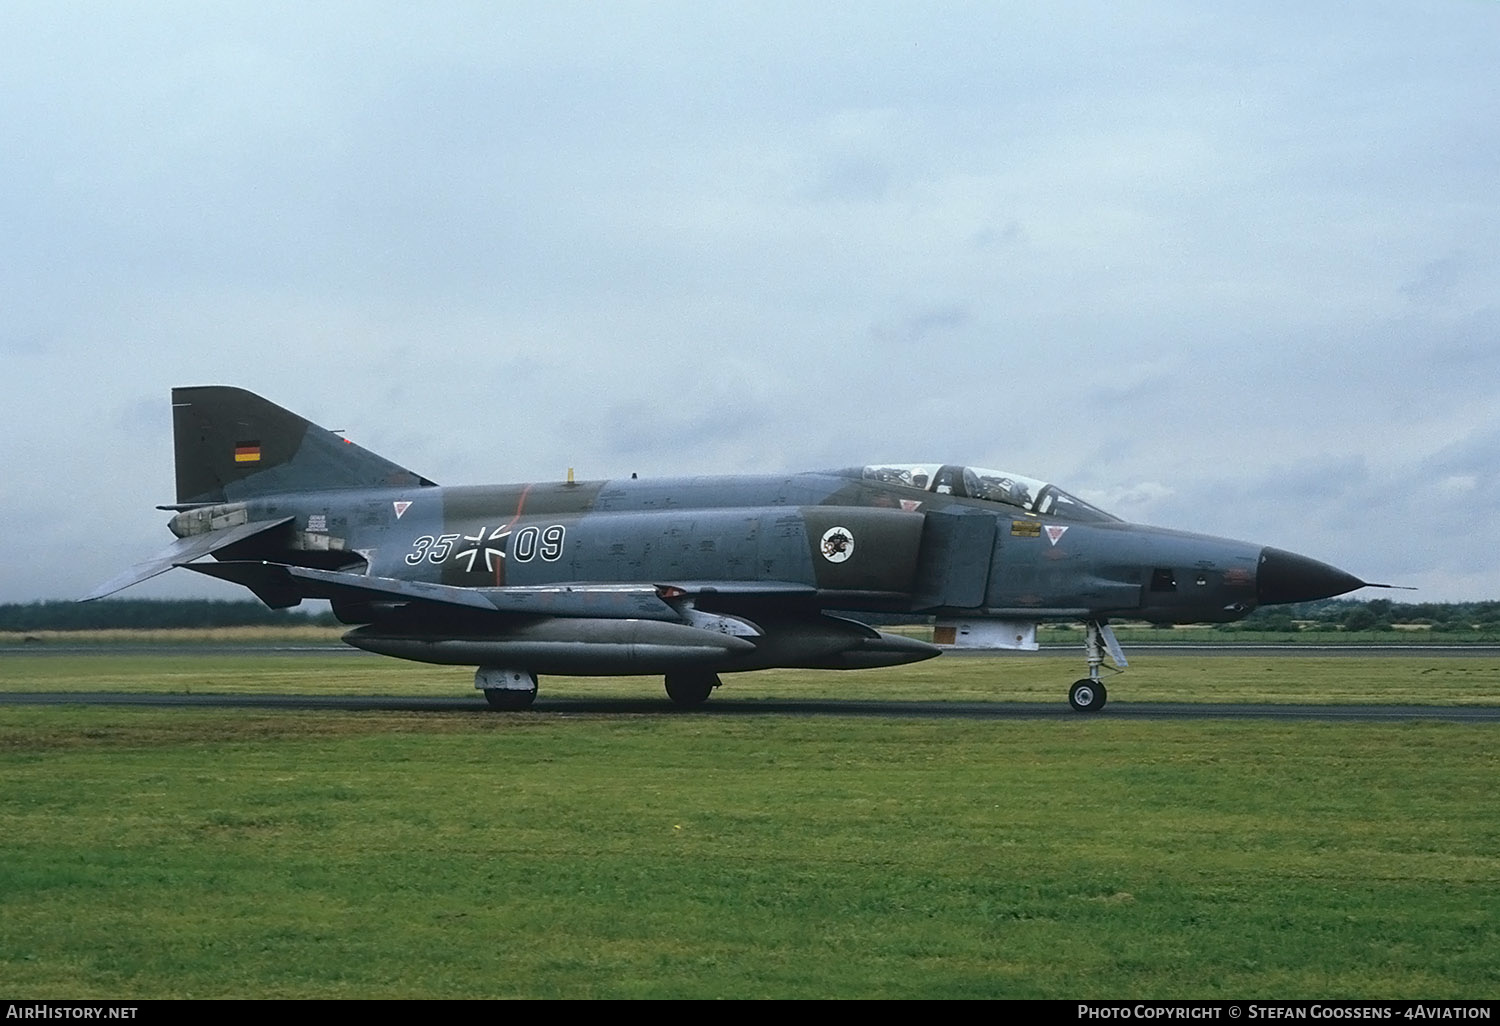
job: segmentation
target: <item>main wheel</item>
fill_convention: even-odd
[[[517,670],[492,666],[479,666],[475,673],[475,686],[482,690],[489,706],[493,709],[503,711],[515,711],[529,709],[537,695],[538,683],[535,673],[528,670]]]
[[[678,673],[665,675],[665,687],[668,695],[672,702],[680,708],[689,709],[701,706],[720,683],[718,675],[710,673]]]
[[[1106,688],[1100,681],[1086,678],[1075,682],[1070,689],[1069,702],[1073,709],[1083,712],[1097,712],[1104,707],[1107,696]]]
[[[490,708],[500,711],[522,711],[530,708],[536,696],[536,689],[531,690],[485,689],[483,693]]]

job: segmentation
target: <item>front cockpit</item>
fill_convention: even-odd
[[[1028,513],[1069,520],[1091,522],[1119,522],[1118,518],[1051,484],[1018,474],[976,467],[934,463],[930,464],[876,464],[844,472],[849,476],[856,476],[864,480],[964,498],[969,498],[1011,506]]]

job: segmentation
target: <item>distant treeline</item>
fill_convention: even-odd
[[[1332,599],[1291,605],[1260,607],[1244,620],[1220,626],[1224,630],[1279,631],[1322,630],[1365,631],[1395,630],[1398,626],[1424,627],[1438,633],[1500,632],[1500,601],[1457,603],[1396,603],[1383,599],[1360,601]]]
[[[113,600],[83,603],[65,600],[0,605],[0,631],[16,632],[58,630],[205,628],[239,626],[259,626],[334,625],[338,622],[330,612],[307,613],[294,610],[272,610],[255,601],[175,600]]]
[[[109,600],[98,602],[51,601],[0,605],[0,631],[203,628],[235,626],[338,625],[330,611],[271,610],[255,601],[171,600]],[[1334,599],[1293,605],[1262,607],[1240,622],[1220,625],[1221,630],[1275,631],[1328,630],[1361,631],[1393,630],[1399,625],[1422,626],[1439,633],[1500,632],[1500,601],[1461,603],[1395,603],[1381,598],[1364,602]]]

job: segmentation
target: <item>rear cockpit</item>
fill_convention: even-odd
[[[841,474],[869,481],[1006,505],[1033,514],[1076,521],[1119,522],[1118,518],[1049,483],[1013,473],[976,467],[933,463],[929,464],[880,464],[851,469]]]

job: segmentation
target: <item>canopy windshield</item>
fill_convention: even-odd
[[[877,481],[942,494],[949,494],[1008,505],[1033,514],[1083,521],[1118,521],[1115,517],[1049,483],[1013,473],[976,467],[940,464],[881,464],[864,467],[860,473],[864,480]]]

